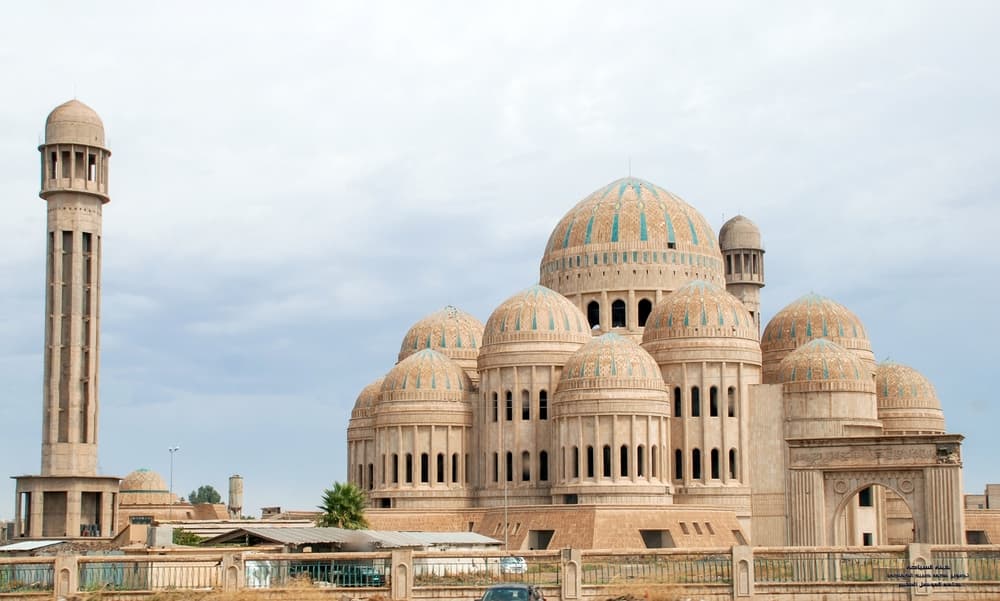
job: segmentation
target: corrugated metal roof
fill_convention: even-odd
[[[5,545],[0,547],[0,552],[25,551],[30,551],[66,542],[63,540],[31,540],[29,541],[21,541]]]
[[[338,528],[308,527],[264,527],[256,528],[239,528],[236,532],[245,532],[253,536],[281,544],[290,544],[295,545],[329,543],[344,543],[357,539],[357,532]]]
[[[500,545],[500,541],[472,532],[460,532],[374,531],[361,531],[380,547],[421,547],[448,545]]]

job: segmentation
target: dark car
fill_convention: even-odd
[[[481,599],[481,601],[545,601],[544,597],[539,589],[535,586],[524,584],[498,584],[488,588]]]

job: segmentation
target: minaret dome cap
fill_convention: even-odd
[[[78,100],[74,99],[60,105],[53,109],[46,119],[45,134],[45,144],[77,144],[105,148],[105,136],[103,122],[94,110]]]

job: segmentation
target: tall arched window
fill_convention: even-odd
[[[674,455],[674,479],[679,480],[683,478],[683,455],[681,449],[676,449]]]
[[[639,327],[644,327],[652,308],[652,302],[647,299],[641,299],[638,304],[638,323]]]
[[[522,470],[522,476],[521,480],[526,482],[530,480],[530,453],[527,451],[523,451],[521,456]]]
[[[407,453],[405,456],[405,483],[413,483],[413,457],[411,453]]]
[[[395,452],[392,456],[392,473],[391,475],[393,484],[398,484],[399,480],[399,456]]]
[[[600,325],[600,303],[595,300],[589,302],[587,305],[587,314],[588,324],[590,328],[593,328]]]
[[[492,395],[492,421],[497,423],[498,419],[498,395],[495,391]]]
[[[612,309],[612,327],[626,327],[626,305],[624,300],[619,299],[612,302],[611,311]]]
[[[508,390],[505,394],[505,417],[506,421],[513,421],[513,405],[512,392]]]
[[[594,450],[593,446],[588,445],[586,450],[587,454],[587,478],[595,478],[595,467],[594,465],[595,461]]]
[[[728,405],[728,417],[736,417],[736,402],[735,387],[731,386],[727,389]]]
[[[712,479],[720,479],[720,456],[718,448],[712,448],[710,455],[710,474]]]
[[[538,481],[548,481],[548,476],[549,464],[548,455],[547,451],[539,451]]]
[[[718,388],[715,386],[710,386],[710,417],[719,417],[718,394]]]
[[[621,477],[629,477],[629,451],[627,445],[622,445],[620,448],[620,473]]]
[[[368,467],[368,490],[373,490],[374,486],[374,464],[369,462]]]
[[[612,454],[610,445],[604,445],[602,448],[602,476],[606,478],[612,477]]]
[[[696,448],[692,452],[692,479],[697,480],[701,479],[702,475],[701,456],[700,449]]]
[[[446,471],[445,470],[445,456],[442,452],[437,455],[436,468],[436,481],[439,483],[444,483]]]
[[[493,455],[493,482],[499,482],[499,458],[498,453],[494,452]]]
[[[451,483],[459,483],[459,453],[453,453],[451,457]]]
[[[650,462],[651,464],[651,476],[654,478],[658,477],[658,450],[656,445],[652,445],[650,450],[651,454]]]
[[[700,416],[700,390],[696,385],[691,388],[691,416],[696,417]]]
[[[531,409],[530,394],[528,390],[522,390],[521,415],[522,421],[526,421],[530,420]]]
[[[572,477],[576,479],[580,478],[580,452],[578,447],[574,446],[572,450]]]
[[[506,454],[505,469],[505,477],[507,482],[513,482],[513,459],[512,452],[508,451]]]
[[[636,451],[636,477],[645,477],[645,445],[638,445]]]
[[[681,391],[680,387],[674,387],[673,392],[673,400],[674,416],[679,418],[682,414],[682,398]]]
[[[738,474],[737,453],[735,448],[731,448],[729,452],[729,473],[731,479],[738,479]]]
[[[539,393],[539,420],[548,420],[548,415],[547,391],[543,389]]]
[[[385,485],[387,482],[387,473],[388,469],[387,462],[387,455],[383,453],[381,457],[381,484]],[[393,469],[395,473],[395,466]]]
[[[420,479],[421,483],[429,483],[429,457],[427,453],[422,453],[420,457]]]

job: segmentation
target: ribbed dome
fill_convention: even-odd
[[[914,433],[930,433],[941,434],[945,433],[944,415],[933,385],[919,372],[907,366],[889,362],[878,364],[875,377],[879,417],[887,434]]]
[[[468,377],[459,365],[438,351],[430,349],[423,349],[411,355],[393,367],[385,377],[380,390],[380,398],[384,399],[401,394],[426,393],[438,395],[444,400],[464,400],[466,392],[470,389],[471,385]]]
[[[91,108],[78,100],[74,99],[55,107],[46,119],[45,138],[45,144],[51,144],[62,143],[104,147],[105,141],[104,127],[99,115]]]
[[[639,264],[674,267],[691,275],[682,277],[684,281],[699,277],[719,282],[723,281],[721,253],[713,231],[700,213],[677,196],[660,187],[640,179],[628,177],[615,181],[590,194],[569,211],[555,227],[549,239],[541,264],[541,284],[564,293],[566,287],[576,287],[575,277],[565,280],[565,272],[587,266],[635,266]],[[673,289],[673,276],[665,276],[663,282]]]
[[[866,365],[865,371],[869,376],[874,370],[875,362],[866,330],[858,317],[844,306],[828,298],[814,294],[808,294],[791,303],[776,314],[767,325],[761,338],[764,378],[764,383],[776,383],[778,365],[789,353],[812,339],[825,338],[855,353]]]
[[[754,341],[758,340],[757,327],[744,305],[722,287],[710,282],[698,280],[688,283],[666,296],[654,306],[646,322],[643,337],[643,344],[677,338],[740,338]]]
[[[600,389],[625,388],[655,390],[667,392],[659,368],[652,356],[632,340],[614,333],[609,333],[593,339],[570,357],[564,367],[558,387],[559,392],[575,389]]]
[[[818,338],[808,342],[786,356],[780,363],[778,369],[778,382],[785,384],[785,390],[789,392],[816,391],[843,391],[874,392],[874,386],[867,368],[857,354],[827,339]]]
[[[381,377],[363,388],[356,400],[352,413],[352,419],[371,417],[373,408],[377,402],[381,388],[385,378]]]
[[[155,472],[145,468],[141,468],[130,473],[121,481],[120,490],[121,493],[169,493],[168,487],[161,476]]]
[[[453,359],[475,359],[481,343],[484,326],[477,318],[453,306],[447,306],[441,310],[426,316],[411,327],[403,339],[398,357],[399,362],[422,349],[434,349]]]
[[[720,230],[719,239],[720,248],[724,251],[739,249],[763,249],[760,230],[751,220],[741,215],[737,215],[725,223]]]
[[[535,285],[512,296],[503,302],[490,316],[483,331],[483,347],[518,341],[563,341],[583,344],[589,341],[592,337],[585,317],[575,305],[564,296],[541,285]]]

